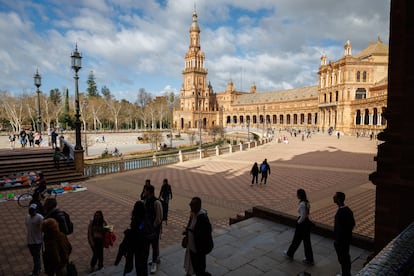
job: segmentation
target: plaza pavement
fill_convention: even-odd
[[[296,189],[302,188],[306,190],[312,206],[311,217],[315,221],[333,226],[333,218],[337,208],[332,201],[332,195],[340,190],[347,194],[346,203],[353,209],[357,224],[354,232],[373,238],[374,226],[375,186],[369,182],[368,175],[375,170],[376,141],[346,136],[336,137],[320,134],[304,141],[297,137],[289,137],[289,144],[274,142],[246,151],[166,166],[92,178],[80,184],[87,187],[88,191],[58,195],[58,206],[68,212],[75,225],[74,233],[68,237],[74,248],[71,258],[76,264],[80,275],[88,274],[91,251],[87,243],[87,225],[96,210],[102,210],[108,223],[113,225],[118,237],[115,247],[105,250],[104,270],[95,274],[108,275],[121,275],[122,266],[112,267],[119,243],[123,236],[122,232],[128,225],[132,206],[139,197],[145,179],[150,178],[158,193],[163,179],[167,177],[173,188],[173,199],[170,204],[168,225],[164,225],[161,241],[161,264],[157,275],[185,275],[182,265],[184,252],[178,244],[189,213],[188,204],[192,196],[200,196],[213,224],[215,235],[215,248],[208,258],[208,268],[213,275],[295,275],[305,270],[315,275],[334,275],[339,269],[331,240],[312,234],[316,266],[308,268],[299,263],[304,252],[301,246],[298,250],[293,263],[283,259],[282,251],[287,248],[293,235],[293,228],[254,218],[229,226],[228,219],[250,208],[259,205],[293,215],[297,213]],[[15,201],[0,203],[0,275],[27,275],[31,268],[31,258],[25,242],[24,217],[28,211],[17,206]],[[261,162],[266,157],[272,169],[267,184],[250,187],[249,171],[254,162]],[[353,267],[354,272],[359,270],[368,253],[353,246],[351,254],[354,260]]]

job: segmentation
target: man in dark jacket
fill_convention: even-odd
[[[59,226],[59,230],[66,235],[70,234],[69,233],[69,229],[64,212],[57,208],[57,202],[55,198],[47,198],[43,206],[45,215],[44,217],[45,219],[49,218],[53,218],[54,219],[58,222]]]
[[[260,182],[261,185],[263,183],[266,184],[268,175],[270,175],[270,167],[267,161],[267,159],[264,159],[264,160],[260,166],[260,173],[262,174]]]
[[[351,276],[351,261],[349,252],[352,235],[352,231],[355,225],[353,213],[349,207],[344,204],[345,198],[345,194],[342,192],[336,192],[333,198],[334,203],[338,204],[338,209],[335,216],[334,231],[334,245],[337,255],[339,263],[341,264],[342,276]]]
[[[192,264],[194,271],[197,276],[202,275],[212,275],[206,271],[206,255],[212,251],[213,247],[212,232],[212,228],[211,224],[207,215],[207,211],[201,208],[201,199],[198,197],[193,197],[190,203],[190,206],[192,215],[187,229],[188,239],[188,247],[190,251],[191,264]]]

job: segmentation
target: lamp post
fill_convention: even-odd
[[[87,132],[86,115],[85,115],[88,103],[88,101],[86,97],[84,97],[83,100],[83,104],[82,113],[84,113],[84,132],[85,150],[85,156],[88,156],[88,147]]]
[[[40,92],[39,88],[41,85],[41,76],[38,72],[38,70],[37,70],[34,76],[34,83],[37,88],[37,106],[38,112],[37,125],[37,130],[41,135],[42,129],[42,121],[41,117],[40,100]]]
[[[74,80],[75,78],[75,129],[76,139],[75,150],[83,150],[81,143],[81,131],[80,127],[81,127],[79,108],[79,99],[78,82],[79,78],[78,75],[78,71],[82,68],[81,65],[81,61],[82,57],[78,51],[77,46],[76,44],[75,51],[72,53],[71,58],[71,66],[75,73]]]
[[[199,121],[198,119],[199,123],[198,121],[199,125],[199,150],[203,149],[202,148],[202,140],[201,125],[201,101],[199,101]]]

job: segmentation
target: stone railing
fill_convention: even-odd
[[[414,222],[413,222],[393,240],[364,267],[357,275],[362,276],[374,275],[379,276],[414,275]]]
[[[139,169],[153,167],[162,166],[182,162],[201,159],[209,157],[222,155],[225,154],[230,154],[236,152],[249,150],[253,148],[270,142],[272,140],[268,138],[258,141],[254,141],[245,143],[241,143],[237,145],[226,145],[222,147],[217,146],[212,148],[198,149],[186,152],[179,151],[178,153],[158,155],[155,154],[151,157],[145,157],[130,159],[124,159],[108,161],[103,161],[98,163],[88,164],[84,164],[84,175],[90,177],[100,175],[110,174]]]

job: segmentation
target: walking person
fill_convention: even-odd
[[[167,225],[168,215],[169,205],[169,201],[172,200],[173,196],[171,186],[168,182],[168,179],[164,179],[160,191],[159,197],[162,203],[163,211],[163,222],[164,220],[166,225]]]
[[[191,212],[192,214],[187,228],[188,242],[187,246],[189,250],[191,260],[191,264],[194,271],[197,276],[206,275],[212,275],[206,271],[206,255],[211,252],[214,246],[212,236],[212,227],[207,214],[206,210],[202,209],[202,203],[200,197],[193,197],[190,203]]]
[[[11,150],[12,149],[16,148],[15,147],[15,137],[14,133],[10,132],[12,133],[9,133],[8,138]]]
[[[268,175],[270,175],[270,167],[268,163],[267,164],[267,159],[264,159],[260,166],[260,173],[262,174],[260,182],[260,184],[266,184]]]
[[[135,265],[136,275],[139,276],[143,275],[147,276],[148,274],[149,241],[146,236],[145,219],[145,206],[143,201],[140,200],[135,203],[132,213],[130,227],[124,231],[124,238],[119,247],[115,262],[115,265],[118,265],[124,255],[126,259],[123,276],[125,275],[133,270],[133,264],[135,259]]]
[[[251,185],[253,185],[255,180],[256,185],[257,183],[258,185],[258,179],[259,169],[258,164],[256,161],[251,169],[250,174],[251,175],[252,175]]]
[[[311,242],[310,236],[310,232],[312,224],[309,218],[310,208],[310,204],[307,198],[306,192],[302,189],[297,189],[297,197],[299,200],[298,213],[299,215],[296,224],[295,233],[291,244],[288,250],[283,253],[288,258],[292,260],[294,255],[300,244],[303,240],[304,247],[305,257],[302,262],[307,265],[314,265],[314,260]]]
[[[20,143],[22,148],[26,148],[25,147],[27,143],[26,134],[26,130],[24,129],[23,128],[20,132],[19,137],[20,135]]]
[[[349,252],[350,248],[350,244],[352,239],[352,231],[355,225],[355,222],[352,210],[344,204],[345,198],[345,194],[342,192],[336,192],[333,198],[334,203],[338,205],[338,209],[335,215],[334,230],[334,245],[341,268],[342,276],[351,276],[351,260]]]
[[[41,139],[41,134],[39,132],[35,132],[34,137],[34,144],[38,147],[40,147]]]
[[[54,127],[51,133],[51,145],[54,150],[57,146],[57,141],[58,133],[57,133],[55,128]]]
[[[157,270],[157,266],[160,262],[159,253],[159,242],[162,224],[163,213],[162,206],[160,200],[156,199],[154,195],[154,186],[150,185],[144,187],[144,195],[145,201],[144,199],[146,214],[145,212],[145,217],[146,223],[148,227],[147,231],[151,233],[151,237],[149,241],[152,249],[151,274],[154,274]]]
[[[33,268],[31,276],[39,276],[41,269],[41,248],[43,241],[43,237],[41,228],[43,220],[43,216],[37,212],[38,205],[32,203],[29,207],[29,213],[26,218],[25,221],[27,232],[27,242],[31,255],[33,259]]]
[[[29,133],[28,131],[27,136],[29,141],[29,145],[30,147],[34,147],[34,135],[32,131],[33,130],[29,130]]]
[[[95,212],[93,219],[90,222],[88,228],[88,242],[92,250],[93,254],[90,263],[91,273],[95,271],[95,266],[98,262],[98,270],[103,269],[104,249],[104,244],[105,230],[104,228],[107,224],[104,218],[102,211],[99,210]]]
[[[66,265],[69,260],[69,256],[72,250],[72,247],[67,238],[65,234],[60,231],[58,222],[55,219],[49,218],[43,221],[42,226],[42,230],[44,233],[44,248],[43,257],[44,267],[46,275],[51,276],[62,276],[66,275]]]
[[[146,187],[150,186],[151,184],[150,179],[146,179],[145,182],[145,183],[143,187],[143,189],[141,193],[140,198],[141,200],[145,200],[145,191]]]

